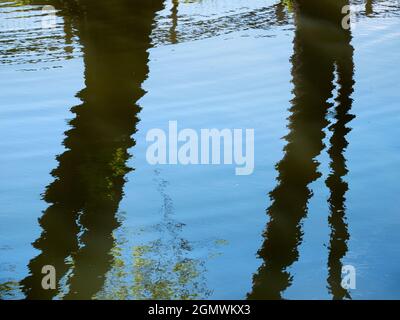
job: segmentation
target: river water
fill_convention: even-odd
[[[272,1],[268,0],[160,0],[68,1],[56,0],[8,1],[0,0],[0,299],[400,299],[400,217],[398,204],[400,172],[399,54],[400,40],[400,2],[375,0]],[[176,121],[179,129],[254,129],[254,171],[249,175],[235,175],[235,165],[151,165],[146,157],[148,131],[157,128],[168,131],[170,121]],[[44,290],[42,284],[44,265],[56,268],[56,289]],[[351,24],[346,28],[346,11],[350,4]]]

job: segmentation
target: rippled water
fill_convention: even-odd
[[[0,1],[0,298],[7,299],[195,299],[369,299],[400,299],[400,217],[398,210],[400,147],[399,85],[400,5],[399,1],[351,1],[352,23],[350,31],[342,28],[342,7],[350,3],[345,0],[304,1],[213,0],[15,1]],[[234,166],[150,165],[146,159],[146,133],[155,127],[167,130],[169,121],[177,121],[179,128],[255,128],[255,171],[250,176],[235,176]],[[43,265],[56,267],[57,290],[43,290],[41,285]],[[356,272],[356,288],[342,289],[342,266],[352,265]],[[44,5],[53,5],[57,13],[54,28],[43,28]]]

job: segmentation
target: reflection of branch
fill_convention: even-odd
[[[170,17],[157,17],[157,26],[152,35],[152,41],[155,46],[172,43],[176,43],[208,38],[238,31],[253,30],[267,30],[274,27],[283,26],[291,26],[292,19],[290,14],[293,10],[293,0],[282,0],[274,5],[244,12],[226,15],[212,19],[197,20],[190,16],[178,15],[179,0],[173,0],[173,6]],[[78,0],[28,0],[23,2],[40,6],[47,4],[53,5],[59,10],[58,15],[64,18],[64,24],[72,23],[66,29],[67,33],[58,25],[55,30],[44,31],[40,27],[34,28],[31,24],[28,28],[10,33],[0,31],[0,37],[8,40],[0,40],[0,64],[16,64],[56,61],[72,57],[71,46],[78,46],[77,42],[71,45],[69,29],[76,30],[76,25],[82,18],[82,3],[90,3],[90,1]],[[373,13],[373,17],[400,16],[400,2],[391,3],[386,0],[373,0],[375,5],[374,12],[372,11],[372,0],[367,0],[365,12],[357,12],[356,16],[369,16]],[[352,0],[353,4],[364,4],[364,0]],[[79,50],[74,50],[74,56],[79,56]]]
[[[16,281],[8,281],[4,283],[0,283],[0,300],[13,299],[15,299],[20,290],[19,283]]]
[[[373,0],[366,0],[365,3],[365,14],[368,16],[372,15],[374,13],[373,10]]]
[[[179,28],[175,29],[179,31],[179,36],[177,36],[177,42],[183,42],[203,39],[239,31],[255,29],[268,29],[275,26],[287,25],[291,19],[285,14],[283,14],[283,8],[281,4],[279,4],[234,14],[227,15],[212,19],[196,20],[189,16],[180,15]],[[170,28],[167,29],[168,21],[161,17],[158,21],[158,28],[155,29],[152,36],[155,45],[170,43]],[[280,11],[282,13],[277,15]]]
[[[52,62],[71,58],[73,54],[78,55],[78,52],[72,53],[71,49],[78,46],[74,38],[73,25],[68,22],[74,18],[65,13],[64,25],[58,23],[54,28],[42,29],[41,19],[43,18],[41,10],[42,6],[30,6],[29,8],[16,10],[5,7],[0,7],[0,15],[5,19],[1,21],[11,23],[9,25],[1,23],[0,28],[0,64],[31,64],[41,62]],[[3,24],[6,28],[1,28]]]
[[[171,10],[171,16],[172,24],[170,30],[170,41],[172,44],[176,44],[177,42],[177,29],[176,31],[178,24],[178,14],[179,0],[172,0],[173,6]]]
[[[103,291],[99,294],[97,298],[116,299],[147,299],[166,300],[177,299],[181,300],[194,299],[205,299],[212,293],[207,289],[204,276],[205,260],[191,258],[192,245],[185,239],[181,235],[184,225],[173,218],[173,203],[166,190],[168,183],[160,177],[160,173],[156,170],[156,179],[158,186],[158,190],[162,198],[162,207],[160,211],[162,218],[161,222],[151,228],[159,234],[158,238],[143,245],[135,246],[132,250],[132,266],[128,267],[126,262],[121,257],[122,247],[113,251],[119,254],[113,259],[115,264],[109,275],[109,279]],[[123,240],[125,236],[123,235],[122,244],[128,243]]]

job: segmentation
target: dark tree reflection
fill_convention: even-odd
[[[355,116],[350,113],[353,100],[351,98],[353,91],[354,82],[353,77],[354,68],[353,59],[353,48],[350,45],[344,46],[337,58],[336,63],[338,78],[338,95],[335,101],[336,103],[334,122],[330,128],[332,135],[330,141],[330,148],[328,151],[331,161],[330,166],[331,172],[325,183],[329,189],[330,193],[329,201],[330,209],[329,223],[331,227],[328,262],[328,287],[334,299],[350,298],[349,294],[341,285],[341,273],[342,265],[341,260],[346,254],[348,249],[347,242],[350,236],[347,229],[346,217],[345,196],[348,189],[348,185],[344,178],[348,173],[344,153],[348,144],[346,136],[351,130],[347,125]],[[350,32],[345,35],[349,44],[351,37]]]
[[[349,1],[326,0],[322,1],[297,0],[293,2],[296,28],[294,43],[294,54],[292,58],[292,71],[294,88],[291,112],[289,119],[289,133],[286,137],[287,143],[284,158],[277,164],[278,176],[278,185],[270,194],[272,204],[267,210],[270,220],[264,234],[265,241],[258,253],[263,262],[253,279],[253,290],[248,295],[248,299],[281,299],[284,291],[291,285],[293,278],[288,269],[299,259],[299,247],[303,240],[302,221],[307,215],[309,199],[313,196],[309,185],[321,176],[318,170],[319,164],[316,159],[325,147],[323,141],[328,123],[327,114],[333,104],[329,102],[334,88],[335,70],[338,75],[340,88],[336,111],[336,123],[332,127],[333,133],[330,150],[332,173],[326,182],[331,192],[330,202],[331,206],[331,214],[329,221],[332,229],[329,258],[329,275],[328,282],[334,298],[341,298],[347,295],[337,285],[340,278],[341,266],[340,260],[347,252],[346,242],[348,238],[347,227],[344,221],[344,196],[348,186],[341,180],[346,173],[343,152],[345,147],[346,123],[352,119],[348,114],[351,104],[353,68],[351,38],[350,31],[342,28],[342,9]]]
[[[365,13],[368,17],[369,16],[373,14],[373,0],[366,0],[365,3]]]
[[[71,109],[75,116],[70,122],[71,128],[66,134],[64,145],[67,150],[57,158],[59,165],[52,173],[56,180],[45,189],[44,200],[50,205],[39,221],[43,231],[39,239],[33,245],[42,252],[29,263],[30,275],[21,282],[25,294],[28,299],[51,299],[61,292],[60,280],[65,277],[69,289],[64,298],[89,299],[102,288],[106,275],[113,261],[110,252],[114,244],[112,233],[119,225],[116,215],[122,197],[126,174],[131,170],[126,164],[129,157],[128,149],[134,146],[135,142],[132,137],[136,130],[140,108],[136,103],[145,93],[141,87],[148,74],[148,50],[151,46],[150,35],[155,15],[163,6],[163,0],[134,1],[130,0],[115,0],[111,7],[107,1],[82,0],[68,2],[56,1],[54,5],[63,6],[64,12],[70,14],[74,22],[83,49],[85,68],[85,88],[77,94],[83,103]],[[57,290],[43,290],[41,286],[42,275],[41,270],[44,265],[53,265],[57,272]]]

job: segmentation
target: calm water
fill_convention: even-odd
[[[4,1],[0,3],[0,299],[247,299],[366,299],[400,299],[400,216],[398,200],[400,191],[400,114],[399,97],[400,1],[361,0],[352,1],[352,29],[343,30],[341,9],[349,0],[304,1],[224,0]],[[173,119],[180,128],[255,128],[255,171],[250,176],[235,176],[234,166],[150,165],[146,159],[146,133],[153,128],[167,129]],[[53,265],[57,272],[57,290],[42,290],[42,266]],[[356,289],[344,289],[340,286],[342,265],[355,266]],[[55,28],[42,28],[44,4],[54,5],[57,12]]]

